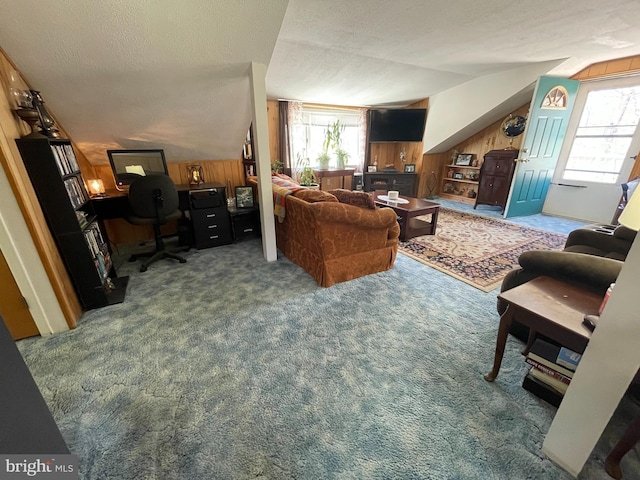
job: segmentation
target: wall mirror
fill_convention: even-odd
[[[509,138],[517,137],[523,133],[525,129],[526,123],[526,118],[522,116],[518,115],[515,116],[510,114],[501,124],[501,130],[504,135]]]

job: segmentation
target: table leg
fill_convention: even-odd
[[[521,353],[526,356],[529,353],[532,346],[535,341],[537,334],[537,333],[533,328],[529,327],[529,331],[527,343],[525,347],[522,351]]]
[[[616,445],[605,460],[605,470],[610,476],[616,479],[621,479],[623,476],[620,466],[620,461],[624,456],[640,439],[640,415],[639,413],[632,423],[627,429],[623,436]]]
[[[436,230],[437,222],[439,211],[439,206],[437,209],[436,207],[434,211],[432,214],[431,222],[432,226],[432,230],[431,234],[434,235],[436,234]]]
[[[510,327],[514,314],[515,309],[510,303],[506,310],[501,316],[500,321],[496,343],[496,348],[493,368],[491,372],[484,376],[484,379],[489,382],[493,382],[497,376],[500,369],[501,364]]]

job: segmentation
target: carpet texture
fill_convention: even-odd
[[[416,237],[400,244],[400,252],[469,284],[485,292],[489,292],[499,286],[504,276],[518,264],[517,260],[521,253],[531,250],[562,250],[567,236],[483,216],[466,213],[441,207],[437,222],[436,234]]]
[[[264,261],[258,239],[237,244],[186,253],[186,265],[162,260],[140,274],[137,263],[123,263],[118,272],[131,276],[125,302],[85,313],[75,330],[45,338],[32,338],[17,343],[72,452],[79,454],[81,479],[474,479],[568,479],[572,478],[546,458],[540,448],[556,409],[520,387],[527,368],[520,353],[521,343],[509,339],[502,369],[494,384],[481,378],[491,368],[498,322],[494,293],[486,294],[407,257],[399,256],[394,269],[321,289],[307,273],[284,258],[272,263]],[[582,473],[581,480],[604,479],[603,460],[638,407],[630,402],[622,403]],[[622,461],[626,480],[639,479],[640,460],[634,451]]]

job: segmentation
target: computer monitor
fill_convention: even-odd
[[[131,183],[138,178],[150,174],[168,174],[164,151],[161,149],[140,149],[138,150],[107,150],[107,152],[114,177],[116,188],[122,191],[127,191]]]

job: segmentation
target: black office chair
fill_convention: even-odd
[[[134,261],[141,257],[150,257],[140,266],[140,272],[145,272],[150,264],[160,259],[169,258],[177,260],[181,263],[185,263],[186,259],[176,254],[190,248],[185,246],[167,250],[160,230],[160,226],[170,221],[179,219],[183,213],[178,209],[179,201],[176,186],[167,175],[159,174],[153,174],[141,177],[133,182],[129,188],[128,198],[131,212],[126,219],[131,223],[137,225],[153,225],[156,248],[151,252],[133,254],[128,261]]]

